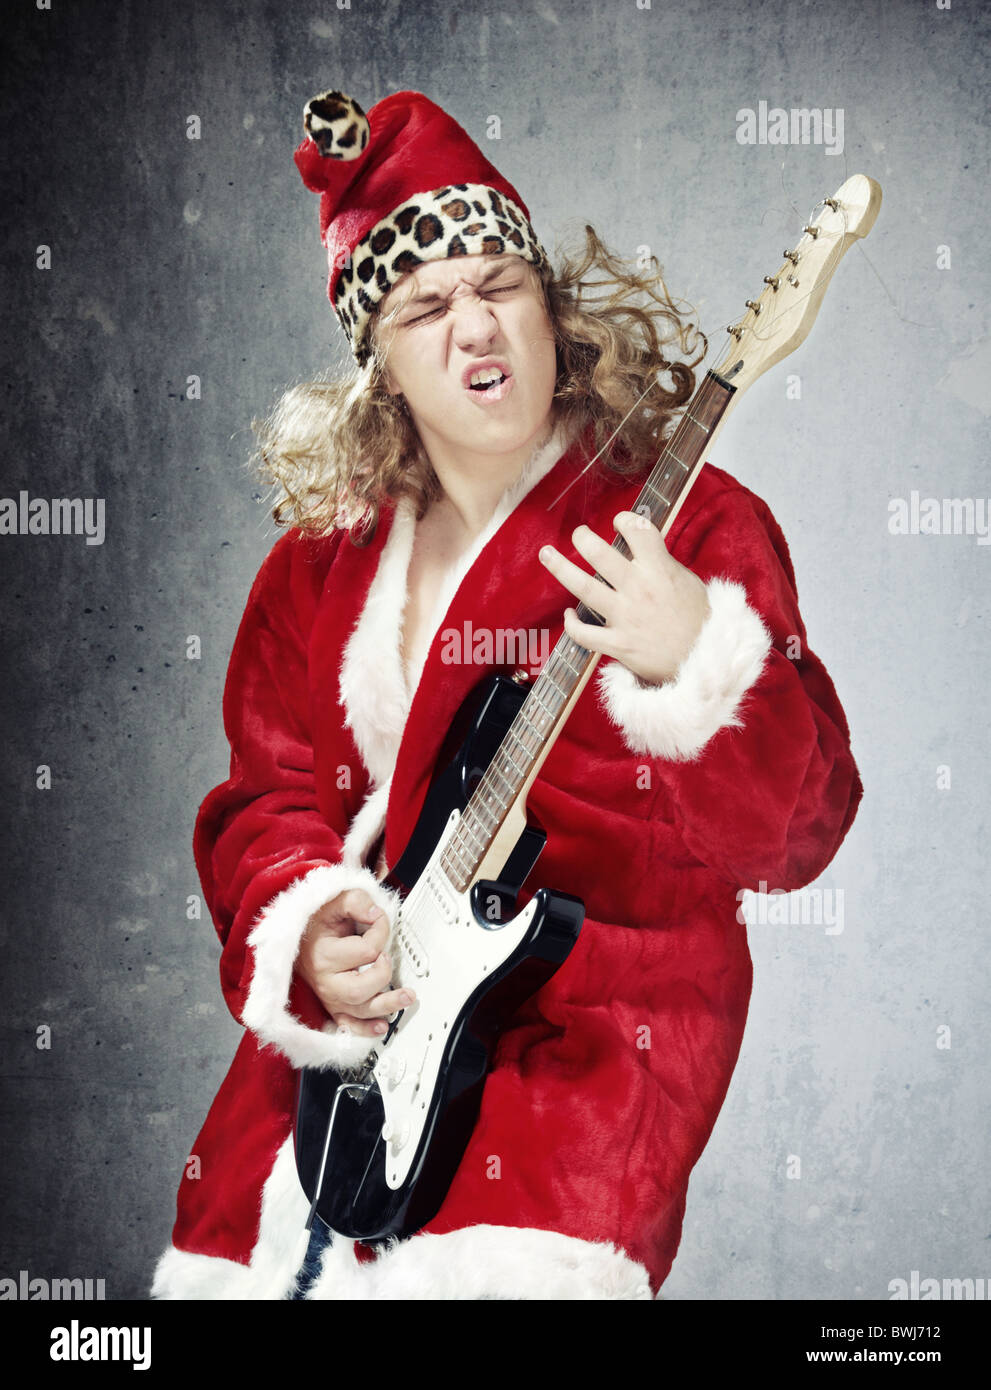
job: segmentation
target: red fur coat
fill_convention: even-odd
[[[710,1135],[738,1055],[751,989],[751,964],[737,897],[740,887],[797,889],[825,870],[853,819],[861,791],[842,709],[824,667],[808,648],[786,543],[766,505],[722,471],[706,465],[667,538],[670,552],[707,582],[711,614],[673,683],[643,688],[626,668],[604,658],[532,787],[528,808],[549,836],[521,900],[545,883],[585,902],[585,924],[569,960],[502,1034],[474,1133],[443,1207],[426,1230],[377,1257],[340,1239],[326,1255],[315,1298],[648,1298],[663,1283],[677,1250],[690,1172]],[[418,816],[443,737],[465,696],[489,673],[470,662],[450,664],[451,633],[499,627],[549,629],[552,647],[572,598],[535,558],[546,541],[583,566],[569,538],[581,521],[611,540],[615,513],[632,507],[641,484],[591,470],[556,502],[587,459],[558,435],[532,461],[440,595],[433,641],[410,700],[398,647],[414,521],[407,504],[385,511],[372,544],[356,549],[342,532],[315,542],[290,531],[274,545],[253,586],[231,659],[223,707],[232,753],[230,778],[204,801],[195,832],[196,863],[222,944],[222,989],[245,1035],[196,1143],[200,1174],[182,1179],[173,1245],[159,1261],[153,1293],[170,1298],[282,1298],[292,1287],[307,1206],[295,1177],[291,1144],[293,1067],[355,1061],[372,1043],[338,1036],[312,993],[292,972],[299,941],[311,912],[348,886],[362,886],[389,911],[393,901],[365,862],[385,823],[384,859],[395,864]]]

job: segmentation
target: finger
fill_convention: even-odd
[[[566,558],[552,546],[544,545],[538,552],[538,558],[553,575],[572,593],[587,606],[607,620],[609,616],[611,589]]]
[[[306,936],[315,943],[336,940],[354,943],[365,942],[365,948],[358,953],[346,968],[373,960],[386,943],[390,932],[390,924],[387,915],[378,908],[379,914],[371,925],[354,922],[350,916],[340,914],[326,905],[309,919]]]
[[[614,644],[610,628],[584,622],[579,619],[575,609],[567,608],[564,614],[564,628],[569,637],[587,650],[608,656],[618,657],[619,653]]]
[[[383,1036],[388,1030],[388,1023],[381,1019],[369,1020],[362,1020],[346,1013],[331,1014],[332,1022],[336,1024],[340,1033],[350,1033],[362,1037]]]
[[[581,524],[572,534],[572,541],[579,552],[614,590],[621,590],[628,579],[631,561],[585,524]]]
[[[613,523],[618,533],[622,536],[630,551],[634,561],[643,561],[656,564],[661,556],[668,559],[668,551],[663,538],[648,516],[636,512],[624,511],[614,516]]]
[[[309,921],[337,934],[364,934],[381,918],[387,917],[382,909],[372,902],[364,890],[348,890],[322,906],[312,916]]]
[[[310,968],[324,973],[355,971],[371,965],[383,954],[388,955],[388,929],[376,927],[373,934],[341,936],[331,931],[326,931],[309,940],[305,938],[300,950],[300,959]]]
[[[356,1013],[360,1013],[360,1007],[365,1005],[383,991],[390,987],[392,978],[392,962],[386,955],[380,955],[367,969],[328,971],[321,977],[321,983],[329,997],[333,997],[336,1004]]]
[[[388,947],[390,933],[388,920],[385,916],[362,935],[353,935],[353,937],[338,937],[338,944],[352,951],[358,951],[362,947],[366,953],[359,960],[359,965],[367,965],[368,960],[373,960]],[[344,969],[353,969],[349,965]]]
[[[350,889],[340,896],[343,913],[355,923],[357,931],[364,932],[381,917],[387,919],[384,910],[373,902],[368,893],[362,889]]]
[[[416,1000],[415,992],[407,987],[379,993],[365,1004],[350,1006],[350,1012],[359,1019],[364,1019],[389,1016],[412,1005]]]

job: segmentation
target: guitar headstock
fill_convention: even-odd
[[[853,175],[831,197],[823,200],[820,211],[793,249],[784,252],[784,263],[776,273],[764,277],[765,287],[758,299],[747,301],[747,314],[728,329],[731,342],[713,371],[740,393],[775,363],[792,352],[804,341],[814,322],[836,266],[854,241],[869,234],[882,203],[880,184],[866,175]]]

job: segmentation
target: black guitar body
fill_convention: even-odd
[[[435,1215],[444,1200],[474,1126],[491,1057],[500,1030],[524,1000],[536,992],[569,955],[584,919],[584,905],[575,897],[541,888],[532,896],[537,908],[521,943],[463,1004],[449,1033],[444,1058],[414,1161],[402,1186],[390,1188],[385,1175],[387,1141],[381,1136],[385,1113],[378,1082],[370,1073],[365,1087],[337,1092],[350,1078],[332,1070],[301,1069],[298,1076],[294,1139],[297,1168],[303,1189],[311,1203],[320,1184],[316,1212],[335,1231],[351,1239],[374,1242],[415,1233]],[[439,760],[443,769],[433,782],[408,845],[384,883],[406,896],[431,858],[453,809],[463,809],[482,777],[525,698],[527,690],[501,675],[487,681],[473,717],[478,691],[465,702],[448,738],[448,749],[467,725],[467,734],[452,761]],[[477,881],[470,891],[471,908],[480,930],[497,931],[512,920],[519,891],[547,841],[543,831],[527,825],[496,881]],[[338,1103],[329,1148],[326,1131],[336,1097]],[[499,901],[498,920],[492,920],[493,894]],[[377,1050],[386,1053],[391,1032]]]

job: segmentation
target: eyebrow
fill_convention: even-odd
[[[509,257],[500,258],[500,262],[491,266],[475,284],[477,289],[486,285],[510,268]],[[420,292],[404,302],[400,308],[404,309],[424,303],[441,300],[446,297],[436,291],[425,290]]]

